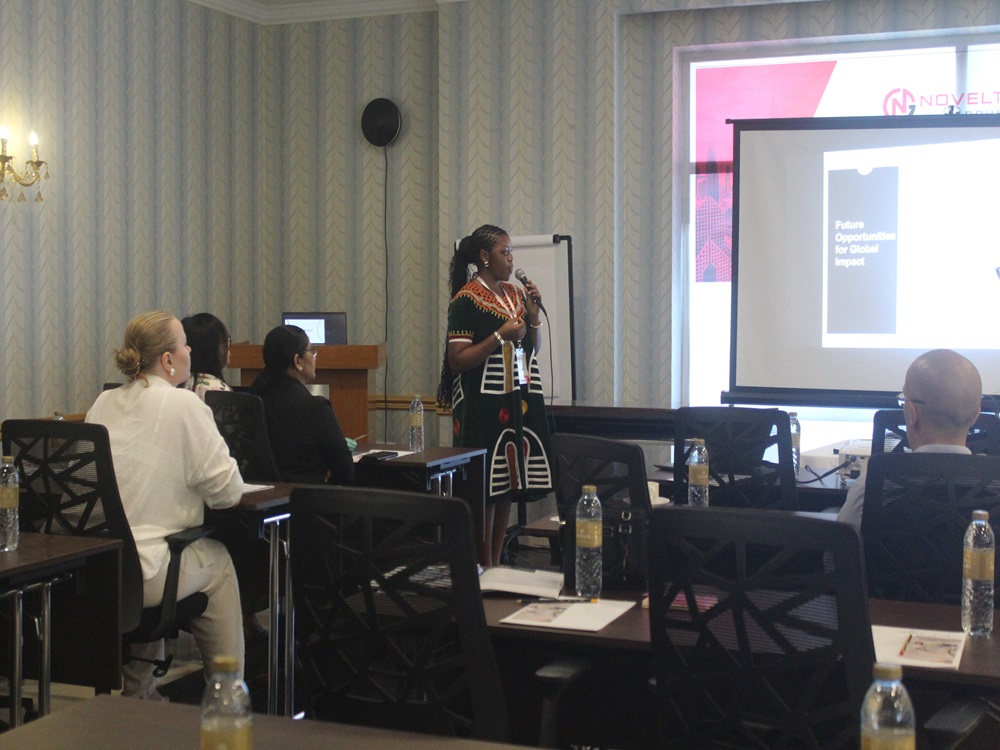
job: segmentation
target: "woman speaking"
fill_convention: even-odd
[[[526,280],[526,294],[509,282],[514,266],[510,237],[503,229],[486,224],[461,240],[451,262],[449,273],[451,301],[448,312],[447,344],[438,395],[439,403],[452,405],[454,445],[487,449],[487,501],[484,536],[480,543],[480,562],[486,566],[499,564],[513,498],[536,499],[552,490],[550,442],[542,385],[536,359],[540,341],[540,292],[530,280]]]

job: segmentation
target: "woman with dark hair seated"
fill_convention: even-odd
[[[191,349],[191,375],[185,383],[185,388],[194,391],[203,401],[205,392],[212,390],[232,391],[232,389],[224,380],[222,370],[229,366],[231,340],[225,325],[215,316],[204,311],[184,318],[181,322],[187,338],[188,345]]]
[[[354,467],[352,455],[329,399],[310,394],[306,386],[315,380],[317,351],[311,344],[306,333],[299,326],[281,325],[267,333],[263,346],[265,369],[254,382],[251,392],[261,397],[264,405],[272,448],[282,479],[288,482],[346,484],[353,483]]]

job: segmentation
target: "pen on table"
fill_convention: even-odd
[[[911,641],[913,637],[913,633],[910,633],[907,638],[899,652],[899,656],[904,656],[907,648]]]
[[[534,598],[521,598],[516,600],[517,604],[543,602],[574,602],[595,603],[600,600],[596,598],[570,597],[555,598],[549,597],[538,597]]]
[[[352,439],[355,440],[357,443],[357,441],[361,441],[362,439],[367,437],[368,434],[367,433]]]

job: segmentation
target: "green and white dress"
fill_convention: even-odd
[[[483,364],[454,377],[452,399],[453,421],[453,445],[461,447],[487,448],[487,496],[494,499],[509,492],[522,499],[535,499],[551,491],[553,484],[550,435],[545,409],[541,376],[530,338],[526,337],[522,343],[528,367],[529,383],[519,386],[515,373],[515,344],[507,341],[489,356]],[[474,278],[462,288],[450,303],[448,314],[448,342],[466,342],[474,344],[492,336],[507,320],[524,315],[524,300],[520,291],[513,285],[501,281],[504,296],[500,297]]]

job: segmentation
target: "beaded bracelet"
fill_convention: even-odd
[[[501,336],[498,331],[494,331],[493,334],[495,336],[501,347],[503,346],[504,342],[503,338]]]
[[[543,320],[539,320],[539,321],[537,325],[533,324],[529,324],[529,326],[533,329],[537,329],[541,328],[543,324]]]

